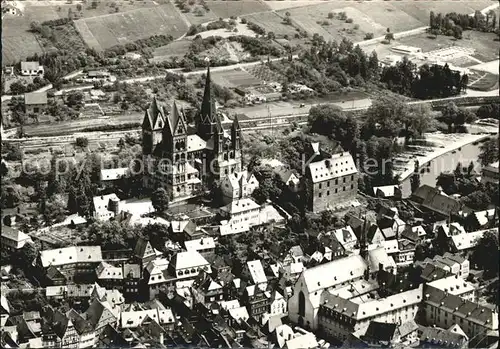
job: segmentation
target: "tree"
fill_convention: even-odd
[[[14,81],[10,86],[10,93],[13,95],[20,95],[25,93],[26,91],[26,86],[20,81]]]
[[[395,40],[394,35],[390,30],[390,28],[387,28],[385,36],[385,40],[387,40],[390,44],[390,41]]]
[[[310,109],[308,121],[311,133],[315,133],[328,136],[339,142],[344,149],[349,151],[353,149],[353,144],[359,136],[359,127],[356,120],[353,118],[347,117],[341,108],[331,104],[322,104],[313,107]]]
[[[492,163],[499,161],[499,139],[498,137],[496,138],[489,139],[489,140],[482,144],[480,148],[481,152],[479,155],[479,159],[482,166],[486,166]]]
[[[157,212],[162,212],[168,209],[169,201],[169,196],[165,189],[163,188],[157,188],[153,193],[151,199],[152,204],[154,208]]]
[[[416,191],[420,186],[420,175],[419,173],[415,173],[411,176],[410,180],[411,188],[412,193]]]
[[[98,7],[98,3],[99,4],[97,0],[95,0],[91,2],[91,7],[92,9],[96,9]]]
[[[68,18],[70,18],[70,20],[73,16],[73,12],[71,8],[69,8],[68,11]]]
[[[73,92],[68,95],[66,99],[66,102],[69,107],[79,110],[84,104],[84,96],[82,92],[78,92]]]
[[[402,117],[408,114],[408,109],[407,105],[400,97],[388,96],[386,95],[374,100],[372,104],[368,109],[366,113],[367,119],[365,126],[365,137],[366,138],[366,134],[373,135],[380,137],[387,137],[392,138],[398,136],[402,123]]]
[[[80,147],[81,148],[86,148],[88,146],[89,142],[87,138],[85,137],[80,137],[76,138],[76,146]]]
[[[441,112],[442,115],[441,118],[448,126],[448,132],[452,132],[453,129],[455,124],[456,124],[459,112],[459,109],[454,102],[450,102]]]
[[[82,10],[82,5],[81,4],[77,4],[76,8],[78,12],[81,12]]]
[[[481,269],[485,270],[486,276],[498,276],[499,270],[498,260],[499,256],[499,240],[498,235],[495,228],[494,230],[486,231],[483,236],[480,240],[473,253],[472,259]]]

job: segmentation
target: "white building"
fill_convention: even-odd
[[[380,268],[387,270],[393,269],[395,265],[394,261],[387,254],[383,248],[378,248],[368,251],[367,260],[358,254],[316,266],[305,270],[298,279],[294,286],[294,291],[288,302],[289,318],[294,322],[315,330],[318,326],[318,312],[323,292],[327,290],[330,292],[341,287],[345,286],[350,282],[362,279],[366,277],[374,278]]]
[[[437,280],[436,280],[426,284],[426,293],[428,289],[431,291],[435,288],[450,294],[455,295],[467,300],[474,301],[475,299],[475,288],[473,284],[461,278],[457,275],[453,275]]]
[[[221,235],[226,235],[244,232],[249,230],[250,227],[262,224],[260,218],[261,206],[251,199],[249,198],[245,198],[234,201],[220,209],[222,213],[228,217],[228,221],[224,223],[221,229]]]
[[[346,340],[350,334],[368,328],[371,321],[394,323],[399,323],[414,320],[423,297],[423,284],[417,288],[384,298],[376,299],[362,299],[358,298],[348,299],[329,293],[325,296],[323,303],[320,307],[319,316],[319,322],[323,331],[327,334],[340,340]]]
[[[102,220],[100,221],[108,220],[114,217],[120,213],[120,200],[115,193],[102,196],[97,196],[93,198],[94,208],[93,217],[97,220]]]
[[[21,62],[21,75],[26,76],[43,76],[44,72],[44,67],[37,62]]]
[[[1,244],[3,249],[13,250],[17,250],[22,248],[28,243],[33,243],[31,237],[17,229],[6,226],[2,226],[1,231],[2,229],[1,236]]]
[[[226,176],[222,181],[220,185],[223,196],[223,202],[227,204],[231,203],[232,201],[237,200],[244,198],[249,197],[253,192],[259,185],[259,183],[253,174],[249,174],[246,170]]]

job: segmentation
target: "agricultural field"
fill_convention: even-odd
[[[204,59],[205,57],[210,59],[214,57],[220,59],[224,59],[229,61],[235,63],[251,58],[251,55],[243,49],[240,43],[236,42],[221,41],[217,43],[215,47],[213,47],[208,50],[199,53],[200,58]]]
[[[217,84],[231,88],[242,87],[246,87],[259,84],[262,82],[257,79],[249,73],[241,68],[237,68],[237,69],[225,71],[212,72],[211,75],[213,82]]]
[[[1,37],[2,41],[2,64],[5,65],[13,64],[29,56],[31,56],[37,53],[43,53],[44,50],[36,39],[35,35],[27,30],[23,18],[17,18],[13,19],[7,18],[2,19],[2,33]]]
[[[188,53],[191,44],[191,40],[180,40],[178,41],[174,41],[167,45],[156,48],[153,53],[154,58],[150,60],[156,62],[161,62],[176,57],[181,58]]]
[[[285,35],[289,36],[290,38],[294,36],[297,30],[294,26],[285,24],[283,22],[283,17],[274,12],[264,12],[262,13],[243,16],[241,17],[246,18],[249,22],[252,22],[262,27],[267,31],[265,33],[272,32],[278,37],[282,37]]]
[[[216,0],[214,1],[207,1],[207,4],[213,14],[218,18],[227,18],[233,16],[241,16],[261,12],[265,12],[270,10],[266,3],[256,0],[225,1],[220,1]]]
[[[148,37],[154,34],[158,34],[172,35],[175,39],[181,36],[187,31],[188,25],[171,3],[151,8],[135,10],[126,12],[76,20],[75,24],[80,34],[89,47],[99,50],[106,49],[116,45],[132,42],[139,39]]]

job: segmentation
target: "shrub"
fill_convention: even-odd
[[[76,146],[83,148],[87,147],[89,142],[88,143],[88,139],[85,137],[79,137],[77,138],[76,139]]]
[[[364,39],[365,40],[370,40],[374,38],[374,34],[372,33],[366,33]]]
[[[353,19],[351,18],[347,18],[345,22],[348,23],[353,23]]]

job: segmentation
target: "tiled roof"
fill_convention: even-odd
[[[123,274],[122,267],[116,267],[109,264],[105,262],[101,262],[99,266],[96,269],[97,278],[100,279],[123,279]]]
[[[249,198],[242,198],[244,199],[236,200],[225,206],[221,208],[221,210],[228,213],[232,215],[251,210],[256,209],[260,209],[261,206],[256,203],[256,202]]]
[[[450,275],[450,276],[433,281],[428,283],[427,286],[436,288],[450,293],[454,295],[460,295],[464,293],[473,292],[475,289],[474,285],[468,282],[457,275]]]
[[[202,138],[195,134],[192,135],[188,135],[187,138],[187,149],[190,153],[191,152],[202,150],[206,148],[206,141],[202,139]]]
[[[420,326],[421,335],[420,336],[420,344],[426,343],[431,344],[437,347],[461,348],[468,339],[461,334],[456,333],[443,329],[435,327],[426,327]]]
[[[470,301],[436,288],[428,288],[426,290],[424,299],[425,303],[431,304],[460,318],[466,318],[469,322],[473,322],[481,326],[493,328],[496,325],[498,329],[498,320],[497,318],[498,314],[494,310],[480,304]]]
[[[1,237],[14,241],[19,242],[25,240],[31,239],[31,237],[19,230],[8,226],[2,226],[1,229]]]
[[[367,268],[367,264],[361,256],[357,255],[353,255],[345,258],[340,259],[311,268],[305,270],[302,275],[303,278],[309,293],[328,288],[362,276]],[[327,279],[324,275],[328,275]]]
[[[127,166],[123,168],[103,169],[101,169],[100,176],[101,181],[110,181],[128,177],[130,174],[130,170]]]
[[[326,303],[322,306],[332,309],[333,311],[345,316],[358,320],[362,320],[386,313],[392,309],[399,309],[408,306],[419,304],[422,300],[423,287],[421,284],[418,288],[397,294],[384,298],[359,303],[336,296],[332,294],[328,294]]]
[[[260,260],[255,260],[251,261],[248,261],[247,264],[250,274],[254,283],[256,284],[263,283],[267,282],[267,278],[264,271],[262,264]]]
[[[352,175],[357,173],[356,166],[352,157],[347,151],[343,153],[333,154],[331,158],[311,163],[308,165],[313,183],[316,183],[348,175]]]
[[[459,251],[470,249],[476,246],[487,230],[484,230],[480,231],[472,232],[468,233],[464,233],[457,235],[451,236],[452,242],[456,249]]]
[[[107,213],[110,209],[108,205],[110,201],[120,201],[116,194],[112,193],[114,194],[110,194],[101,196],[97,196],[93,197],[94,210],[100,214]]]
[[[199,252],[195,251],[186,251],[184,252],[179,252],[174,256],[170,262],[173,266],[175,270],[186,269],[203,266],[210,264],[207,261]]]
[[[98,263],[102,262],[101,246],[73,246],[65,248],[41,251],[40,254],[42,265],[45,268],[51,266],[49,265],[57,266],[75,263]]]
[[[21,70],[38,70],[40,66],[40,64],[39,62],[31,61],[29,62],[21,62]]]
[[[186,249],[186,250],[191,251],[191,250],[198,251],[208,249],[214,249],[215,247],[215,242],[213,238],[214,237],[203,237],[203,238],[192,240],[188,240],[184,242]]]
[[[25,104],[28,105],[47,104],[47,93],[45,92],[34,92],[30,93],[26,93],[25,96]]]

